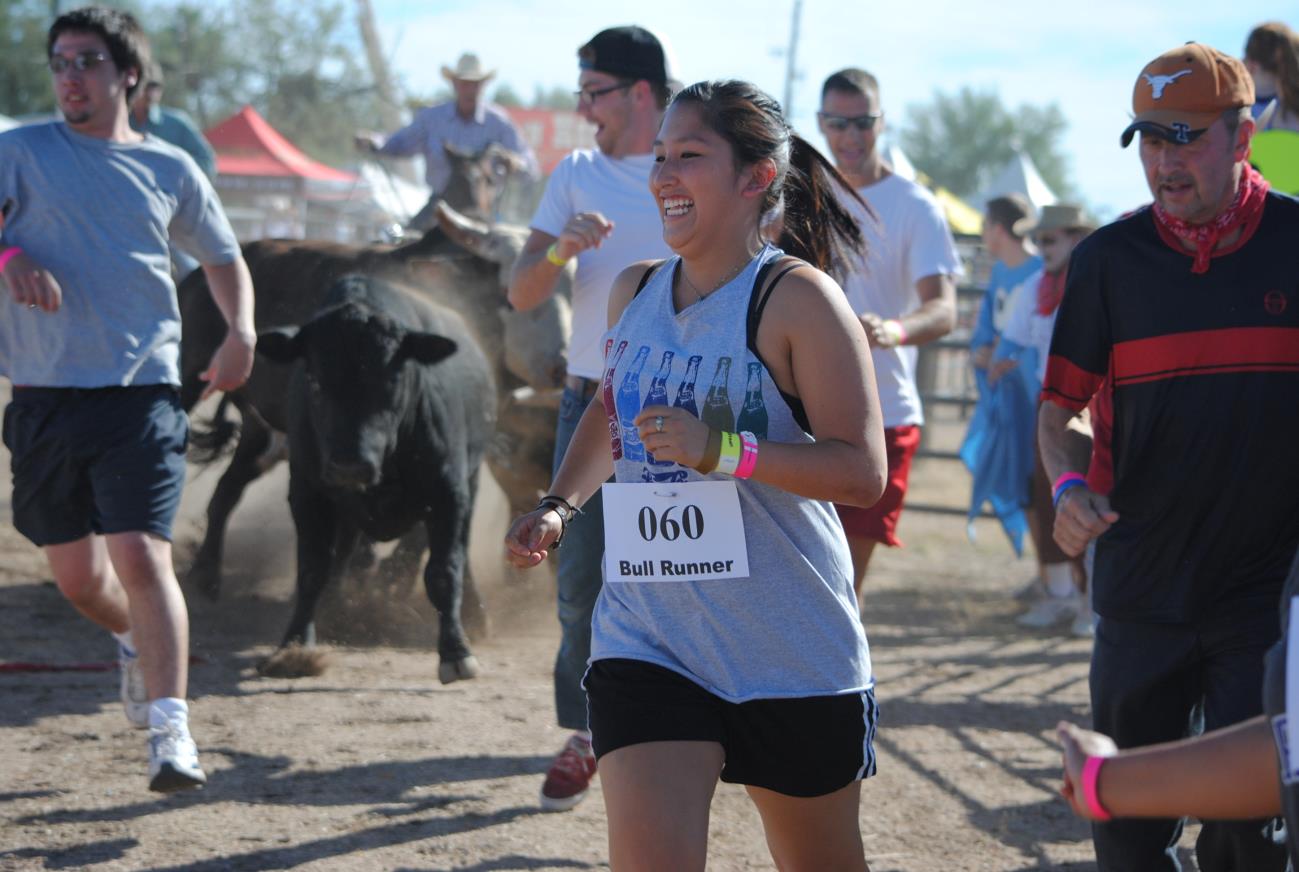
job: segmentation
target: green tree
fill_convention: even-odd
[[[363,63],[363,52],[342,3],[323,0],[236,0],[223,4],[206,4],[192,0],[100,0],[135,13],[149,32],[153,55],[163,68],[166,84],[164,102],[188,110],[205,129],[250,103],[299,148],[320,160],[336,164],[355,160],[351,134],[357,129],[378,126],[379,104]],[[50,0],[0,0],[0,112],[13,115],[52,111],[54,105],[43,49],[51,11]]]
[[[548,89],[538,85],[535,90],[532,104],[533,108],[542,108],[572,111],[576,109],[576,98],[571,88],[560,86],[554,86]]]
[[[936,92],[931,103],[909,106],[900,133],[901,146],[913,163],[936,183],[965,198],[976,194],[1013,155],[1017,147],[1028,154],[1046,182],[1059,197],[1073,199],[1076,195],[1070,178],[1069,161],[1062,149],[1060,140],[1068,125],[1057,103],[1040,106],[1025,104],[1012,111],[1005,106],[995,90],[977,90],[966,87],[954,94]]]
[[[50,6],[48,0],[4,0],[0,5],[0,114],[15,116],[52,111],[53,97],[48,70],[44,63],[46,36],[50,20]]]

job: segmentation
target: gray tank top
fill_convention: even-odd
[[[873,686],[870,656],[851,582],[851,560],[842,526],[830,502],[809,499],[749,480],[736,480],[750,571],[749,578],[643,582],[606,579],[594,611],[591,659],[626,658],[650,662],[676,671],[723,699],[737,703],[758,698],[803,697],[859,692]],[[675,312],[671,289],[679,258],[672,258],[656,270],[604,339],[605,365],[603,400],[609,420],[616,481],[646,483],[702,481],[700,473],[648,455],[631,423],[644,405],[668,405],[686,409],[724,431],[752,431],[761,442],[812,443],[748,341],[745,316],[760,268],[783,253],[768,244],[738,276],[697,303]],[[734,480],[716,472],[709,479]]]

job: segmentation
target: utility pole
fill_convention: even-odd
[[[800,76],[796,66],[796,58],[801,14],[802,0],[794,0],[789,45],[786,55],[787,63],[785,82],[784,98],[782,108],[786,119],[792,119],[794,114],[793,97],[795,82]]]
[[[383,49],[370,0],[356,0],[357,11],[356,18],[379,104],[380,121],[384,129],[389,133],[402,127],[402,116],[398,96]],[[411,161],[397,161],[394,167],[397,174],[409,181],[414,181],[416,177]]]
[[[358,26],[377,95],[380,103],[381,120],[385,128],[390,131],[401,126],[400,108],[396,91],[387,62],[383,52],[372,8],[369,0],[356,0]]]

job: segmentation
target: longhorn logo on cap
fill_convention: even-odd
[[[1169,75],[1157,75],[1153,76],[1148,73],[1142,73],[1143,77],[1152,88],[1152,98],[1157,100],[1161,98],[1166,87],[1182,76],[1190,74],[1193,70],[1188,69]]]

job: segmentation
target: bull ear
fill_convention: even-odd
[[[452,355],[457,349],[457,344],[454,340],[437,334],[424,332],[409,332],[403,336],[399,357],[403,359],[410,359],[426,364],[434,364]]]
[[[281,363],[288,363],[301,356],[302,351],[299,336],[299,328],[294,326],[288,326],[269,330],[259,333],[256,348],[257,353],[262,355],[270,360]]]

